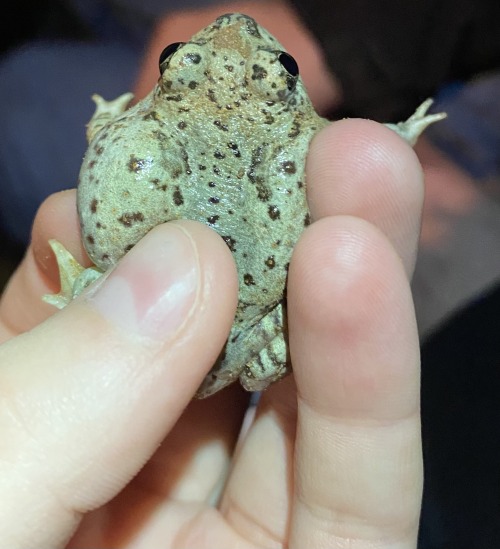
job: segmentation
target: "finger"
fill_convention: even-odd
[[[212,231],[195,222],[180,222],[160,226],[154,229],[125,257],[111,274],[66,308],[33,330],[4,344],[0,350],[0,385],[3,389],[0,410],[2,430],[2,458],[0,462],[0,517],[0,537],[8,547],[55,546],[68,537],[83,513],[104,503],[120,491],[151,455],[180,415],[221,350],[232,323],[237,297],[237,281],[233,259],[223,241]]]
[[[423,200],[423,177],[421,167],[415,154],[408,144],[395,133],[382,125],[366,120],[342,120],[327,127],[315,137],[308,157],[307,168],[308,202],[314,220],[330,215],[349,214],[368,220],[385,233],[402,259],[409,275],[413,270],[419,236],[421,211]]]
[[[44,201],[37,213],[32,230],[32,241],[21,263],[12,277],[2,296],[0,304],[0,342],[31,329],[56,312],[55,308],[43,302],[41,298],[44,294],[58,292],[58,267],[53,253],[49,245],[49,239],[54,238],[62,242],[78,261],[85,265],[91,265],[82,246],[76,208],[76,191],[72,190],[53,194]]]
[[[255,418],[237,452],[221,504],[221,511],[232,528],[256,547],[287,547],[293,480],[293,458],[297,411],[294,378],[291,376],[265,390],[258,405]]]
[[[216,535],[213,521],[222,522],[213,506],[218,500],[229,467],[247,403],[248,393],[244,392],[237,384],[233,385],[207,399],[192,401],[152,457],[133,480],[108,504],[85,516],[68,547],[73,548],[106,547],[127,547],[140,538],[143,547],[200,547],[199,543],[183,544],[180,540],[186,530],[193,534],[193,539],[197,539],[196,531],[206,539],[207,520],[215,537],[211,543],[206,542],[205,547],[235,547],[237,543],[221,542],[220,533]],[[232,539],[232,533],[224,528],[224,539]],[[210,519],[200,512],[205,509]]]
[[[397,247],[409,271],[413,263],[418,232],[422,182],[420,168],[411,149],[389,130],[371,122],[355,120],[333,124],[314,139],[309,155],[307,181],[312,214],[315,218],[344,213],[363,216],[379,226]],[[296,399],[292,380],[288,379],[267,389],[260,402],[257,416],[239,453],[224,495],[223,510],[236,529],[259,545],[286,539],[289,524],[290,490],[293,473],[293,456],[296,416]],[[403,239],[397,232],[397,218],[406,216]],[[365,149],[368,159],[359,158]],[[398,183],[404,175],[405,185]],[[379,198],[376,193],[377,189],[382,194]]]
[[[362,220],[350,217],[335,217],[325,219],[311,226],[297,246],[289,275],[289,315],[290,345],[298,394],[298,424],[295,445],[295,480],[291,520],[290,547],[374,547],[415,547],[420,506],[422,475],[419,412],[419,346],[409,283],[400,260],[387,239],[373,226]]]

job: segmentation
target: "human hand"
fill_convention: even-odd
[[[308,161],[308,192],[314,222],[298,243],[290,266],[288,292],[290,347],[295,375],[267,389],[259,403],[255,420],[235,454],[234,448],[248,398],[236,385],[204,401],[189,401],[216,357],[228,332],[236,302],[236,280],[233,260],[221,239],[206,227],[190,222],[173,223],[154,228],[122,261],[117,269],[85,298],[80,298],[44,322],[50,311],[39,299],[56,277],[46,241],[55,236],[81,260],[73,193],[57,194],[44,205],[34,226],[33,244],[3,297],[0,309],[3,339],[12,338],[0,348],[0,367],[2,445],[0,467],[0,538],[6,547],[170,547],[174,548],[255,547],[415,547],[422,477],[419,420],[418,342],[408,281],[415,260],[422,195],[421,173],[413,152],[393,132],[371,122],[351,120],[333,124],[315,138]],[[199,276],[193,276],[169,255],[175,250],[186,261],[196,253]],[[210,504],[228,467],[232,466],[218,506]],[[184,272],[183,291],[168,292]]]

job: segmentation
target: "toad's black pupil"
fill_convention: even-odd
[[[279,60],[282,65],[293,78],[299,75],[299,68],[297,63],[293,57],[289,54],[283,51],[279,56]]]
[[[162,63],[166,60],[181,47],[184,43],[182,42],[176,42],[171,44],[164,48],[159,57],[159,64],[161,68]]]

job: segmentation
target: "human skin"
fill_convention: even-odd
[[[150,232],[99,285],[58,313],[39,300],[41,295],[56,288],[57,272],[46,241],[54,236],[83,262],[73,191],[51,196],[40,209],[33,230],[33,242],[0,302],[0,367],[2,443],[0,453],[0,539],[9,548],[42,547],[175,547],[269,547],[408,548],[416,546],[422,479],[419,409],[419,363],[418,340],[409,283],[416,255],[423,190],[421,170],[414,152],[393,132],[370,121],[346,120],[332,124],[314,138],[307,165],[308,197],[314,221],[299,240],[290,265],[288,295],[291,356],[295,374],[265,391],[245,440],[233,451],[249,396],[234,386],[204,401],[191,401],[198,385],[209,370],[228,333],[237,300],[235,268],[225,244],[211,229],[191,222],[167,223]],[[230,466],[230,473],[217,505],[213,505],[213,493]],[[181,267],[196,257],[197,278]],[[172,288],[182,274],[184,302]],[[175,263],[162,253],[165,248],[178,254]]]

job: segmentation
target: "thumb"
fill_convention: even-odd
[[[120,491],[148,459],[180,415],[220,352],[232,324],[237,298],[237,282],[234,262],[224,242],[211,230],[194,222],[174,222],[155,228],[127,254],[114,270],[67,307],[34,329],[0,346],[0,422],[2,437],[0,451],[0,538],[7,547],[55,546],[70,536],[83,512],[102,505]]]

